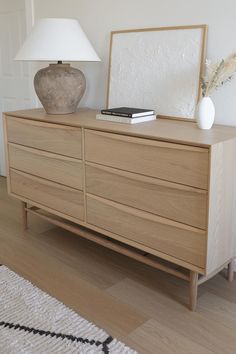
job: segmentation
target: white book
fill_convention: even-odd
[[[156,115],[152,115],[139,117],[131,118],[119,116],[101,114],[97,114],[95,119],[109,121],[113,122],[122,123],[133,124],[145,122],[154,120],[156,119]]]

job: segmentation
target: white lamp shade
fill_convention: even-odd
[[[48,18],[38,20],[28,37],[26,39],[14,60],[37,61],[100,61],[100,60],[78,22],[78,20],[74,19]]]

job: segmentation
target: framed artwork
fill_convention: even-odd
[[[194,119],[196,107],[201,91],[200,79],[204,69],[207,25],[194,25],[192,26],[166,27],[116,31],[111,31],[109,72],[108,79],[107,102],[107,108],[124,106],[148,109],[154,109],[159,116],[166,117]]]

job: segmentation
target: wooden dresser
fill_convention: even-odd
[[[186,280],[190,282],[190,309],[195,310],[198,285],[202,283],[228,265],[228,275],[230,281],[233,277],[233,259],[236,253],[235,196],[236,170],[236,127],[216,126],[211,131],[203,131],[197,128],[196,123],[163,119],[135,125],[129,125],[95,120],[95,110],[82,110],[72,115],[48,115],[41,109],[5,113],[4,119],[8,172],[8,188],[9,194],[22,200],[24,224],[27,228],[27,213],[33,213],[57,225],[95,242]]]

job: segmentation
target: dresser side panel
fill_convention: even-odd
[[[235,159],[236,153],[236,140],[232,140],[220,143],[211,147],[209,186],[209,200],[208,223],[207,257],[207,262],[206,273],[209,274],[221,266],[236,255],[236,224],[235,209],[236,198],[235,194],[236,190],[235,186],[236,182],[236,163]]]

